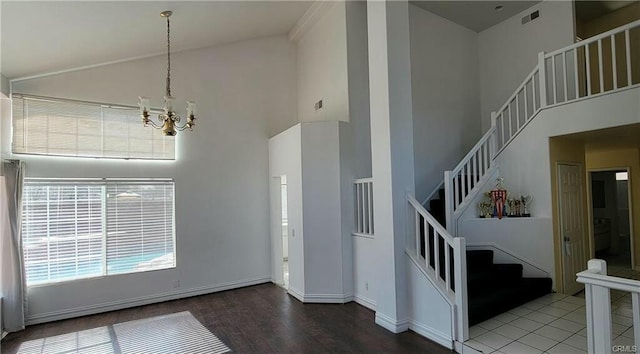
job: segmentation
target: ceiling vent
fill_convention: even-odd
[[[527,15],[522,18],[522,23],[523,25],[540,17],[539,10],[537,10]]]

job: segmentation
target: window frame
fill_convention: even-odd
[[[36,185],[51,186],[62,185],[73,186],[80,185],[85,186],[90,185],[101,186],[101,220],[102,238],[101,236],[102,248],[100,258],[103,265],[102,274],[59,280],[40,282],[33,284],[27,284],[26,270],[27,266],[25,254],[25,248],[22,249],[22,261],[24,269],[25,279],[25,287],[32,288],[52,286],[75,282],[122,276],[175,269],[178,267],[177,246],[176,211],[175,179],[171,178],[128,178],[124,179],[118,178],[31,178],[27,177],[24,182],[26,188],[26,184]],[[169,185],[172,187],[173,197],[171,202],[172,214],[171,226],[172,230],[173,265],[168,267],[142,270],[137,270],[126,272],[108,273],[107,259],[108,259],[107,218],[108,209],[107,204],[107,191],[109,184],[113,185],[117,184],[130,185]],[[24,223],[24,195],[23,193],[22,207],[21,228],[21,233]],[[21,238],[25,236],[21,234]],[[22,242],[24,246],[24,238]]]
[[[161,133],[150,127],[144,127],[141,120],[134,121],[139,125],[141,129],[149,129],[150,134],[160,134],[163,138],[150,140],[150,144],[167,139],[174,139],[172,144],[173,148],[172,154],[168,157],[159,157],[113,156],[106,155],[103,144],[101,155],[83,154],[81,153],[86,150],[75,149],[75,154],[54,153],[30,151],[17,151],[16,144],[16,121],[17,119],[15,109],[18,100],[22,100],[22,115],[19,119],[25,124],[29,118],[27,115],[28,109],[25,109],[29,101],[79,105],[94,107],[101,109],[122,110],[130,113],[135,112],[139,117],[139,107],[128,105],[71,99],[35,95],[20,93],[11,93],[11,109],[10,146],[11,154],[16,155],[73,158],[77,158],[117,160],[163,161],[172,162],[177,161],[177,143],[176,136],[169,137],[161,135]],[[162,109],[156,108],[151,108],[148,112],[154,117],[165,112]],[[102,141],[110,136],[105,134],[104,125],[104,111],[101,120],[103,127],[99,136]],[[76,133],[71,135],[77,138],[90,136]],[[27,143],[23,143],[22,148],[26,150],[30,148]],[[127,154],[131,154],[133,150],[129,148],[126,150]],[[28,130],[24,128],[20,131],[24,133]],[[130,137],[128,137],[127,141],[130,146]],[[31,146],[32,150],[38,148]]]

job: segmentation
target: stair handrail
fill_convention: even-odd
[[[538,63],[531,72],[503,105],[496,111],[495,116],[499,123],[496,136],[497,144],[494,158],[499,155],[541,110],[552,106],[633,87],[640,86],[640,83],[632,84],[632,72],[639,69],[631,64],[631,30],[640,28],[640,19],[632,22],[550,52],[539,52],[538,57]],[[610,66],[605,67],[602,60],[603,52],[602,41],[609,38],[612,58],[616,59],[615,44],[615,35],[624,34],[624,46],[626,69],[626,86],[618,85],[621,81],[617,69],[617,60],[611,60]],[[525,116],[524,123],[520,124],[520,116],[516,117],[516,131],[509,125],[509,133],[505,138],[505,111],[509,113],[509,124],[512,124],[512,106],[515,102],[517,114],[520,114],[519,103],[519,95],[524,92],[523,103],[527,108],[527,86],[531,83],[531,93],[532,107],[530,111],[525,108]],[[591,68],[596,69],[600,85],[598,92],[594,93],[591,86]],[[590,63],[589,48],[593,44],[597,44],[598,64]],[[604,70],[612,72],[612,88],[608,89],[604,84]],[[568,67],[570,58],[573,58],[573,72],[569,73]],[[584,78],[580,78],[578,66],[584,71]],[[584,63],[579,62],[578,57],[582,58],[584,53]],[[580,88],[587,90],[581,96]],[[583,53],[578,52],[579,48],[583,48]],[[573,93],[572,97],[568,96]]]
[[[640,27],[640,20],[637,20],[602,33],[579,41],[567,46],[550,52],[544,56],[548,58],[576,48],[584,45],[593,43],[597,41],[625,31],[632,29],[636,27]]]
[[[494,158],[503,151],[506,147],[524,128],[532,119],[546,104],[546,94],[545,71],[540,69],[544,66],[544,59],[539,58],[539,62],[502,106],[499,110],[492,114],[492,123],[496,128],[496,151]],[[531,110],[529,110],[528,91],[529,83],[531,83]],[[524,106],[524,122],[521,123],[521,116],[520,107],[521,101]],[[514,111],[513,106],[515,106],[515,131],[513,131]],[[505,138],[506,128],[508,128],[508,134]]]
[[[444,186],[444,180],[442,180],[428,195],[421,204],[424,206],[427,203],[436,196],[437,193],[438,195],[439,190],[443,188]]]
[[[453,299],[454,309],[454,315],[452,319],[454,331],[454,336],[458,341],[463,342],[468,338],[468,315],[466,248],[466,243],[464,237],[454,237],[424,207],[417,201],[413,195],[407,194],[408,205],[413,208],[414,226],[413,239],[408,248],[412,256],[421,261],[420,266],[433,284],[437,286],[440,292],[446,294],[449,299]],[[440,239],[444,241],[445,250],[444,255],[444,278],[442,278],[439,259]],[[433,228],[434,266],[430,266],[431,262],[429,248],[429,227]],[[420,216],[422,216],[424,230],[425,258],[421,256]],[[450,256],[453,256],[453,270],[450,269]]]
[[[587,325],[587,334],[588,354],[610,352],[612,349],[611,337],[612,319],[611,312],[610,289],[621,291],[630,292],[632,299],[633,326],[634,340],[637,348],[640,348],[640,281],[611,276],[607,275],[607,266],[605,260],[595,259],[588,260],[588,269],[576,274],[578,282],[585,284],[586,319]]]
[[[489,173],[493,167],[493,158],[495,151],[495,143],[496,127],[493,123],[490,128],[474,146],[453,169],[444,173],[445,197],[445,215],[447,228],[451,234],[456,234],[455,230],[454,214],[466,199],[474,193],[479,181]],[[472,188],[467,191],[463,189],[459,188],[464,182],[468,185],[474,184]],[[466,175],[462,174],[466,171]],[[463,176],[466,180],[462,180]]]

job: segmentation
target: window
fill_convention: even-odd
[[[80,157],[152,159],[171,160],[175,159],[175,137],[165,136],[156,130],[142,125],[138,108],[127,107],[52,98],[12,94],[13,137],[11,150],[15,153]]]
[[[34,285],[107,275],[147,271],[175,267],[174,184],[171,180],[49,180],[27,179],[25,183],[23,198],[22,233],[24,258],[27,285]]]

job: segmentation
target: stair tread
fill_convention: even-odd
[[[515,287],[509,287],[497,289],[494,291],[478,294],[469,297],[468,308],[469,306],[469,325],[471,326],[481,322],[540,297],[550,293],[552,282],[550,278],[522,278],[519,285]]]

